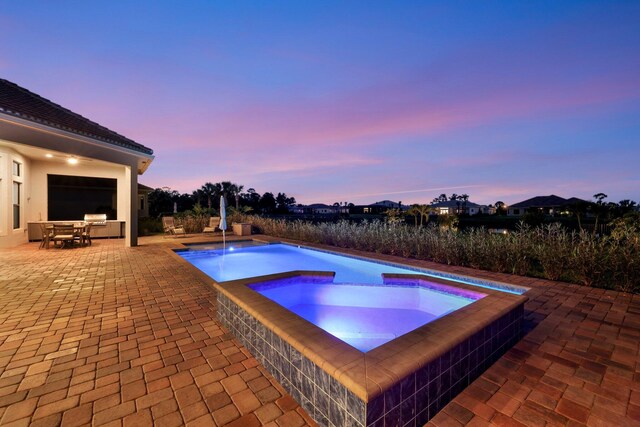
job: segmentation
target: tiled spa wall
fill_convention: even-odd
[[[225,296],[218,293],[218,318],[249,350],[320,426],[365,426],[364,402],[281,338]]]
[[[411,375],[368,403],[364,402],[256,319],[220,292],[218,298],[218,315],[220,320],[249,350],[319,425],[335,427],[351,426],[358,427],[421,426],[425,423],[520,339],[524,306],[520,305],[504,316]]]

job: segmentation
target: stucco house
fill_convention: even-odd
[[[7,80],[0,79],[0,247],[11,247],[27,242],[32,231],[39,228],[38,224],[44,221],[81,221],[87,213],[106,213],[109,224],[125,237],[126,246],[137,245],[137,221],[140,202],[138,190],[138,176],[146,171],[153,159],[153,150],[119,134]]]
[[[541,212],[546,215],[554,216],[559,214],[566,209],[567,206],[578,203],[587,203],[584,200],[574,197],[567,199],[554,195],[550,195],[548,196],[537,196],[508,206],[507,214],[510,216],[523,216],[527,211],[531,211],[533,210]]]
[[[349,214],[367,214],[380,215],[390,209],[400,209],[401,211],[405,211],[409,209],[409,206],[401,204],[403,202],[395,202],[388,200],[384,200],[372,204],[366,205],[356,205],[349,208]]]
[[[138,206],[138,218],[145,218],[149,217],[149,194],[155,189],[142,184],[138,184],[138,199],[139,197]]]
[[[450,200],[440,202],[431,204],[434,213],[439,215],[446,214],[462,214],[475,215],[482,212],[483,213],[491,211],[487,207],[468,201]],[[484,211],[483,208],[487,208]]]

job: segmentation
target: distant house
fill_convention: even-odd
[[[138,190],[138,176],[145,172],[154,158],[152,150],[32,92],[4,79],[0,79],[0,247],[12,247],[28,241],[32,231],[40,233],[40,224],[44,222],[83,220],[85,214],[106,213],[109,227],[124,231],[126,246],[137,246],[137,227],[140,202]]]
[[[311,213],[310,209],[306,206],[301,204],[297,204],[299,205],[289,207],[289,212],[293,214],[297,214],[300,215],[305,214],[309,214]]]
[[[153,191],[154,189],[150,187],[146,186],[142,184],[138,184],[138,218],[145,218],[149,217],[149,210],[148,197],[149,193]]]
[[[480,210],[481,213],[485,215],[492,215],[496,214],[497,210],[493,205],[481,205]]]
[[[409,207],[405,206],[407,205],[402,205],[402,203],[400,202],[396,202],[389,200],[385,200],[377,202],[376,202],[368,206],[372,206],[385,207],[388,209],[399,209],[403,210]]]
[[[338,213],[338,207],[336,206],[332,206],[320,203],[316,203],[318,204],[312,204],[307,206],[307,207],[311,212],[313,214],[325,215],[334,214]]]
[[[395,202],[388,200],[384,200],[372,204],[366,205],[357,205],[353,206],[349,209],[349,213],[354,214],[369,214],[378,215],[383,213],[390,209],[399,209],[405,211],[409,209],[408,205],[404,205],[400,202]]]
[[[294,214],[303,215],[327,215],[348,214],[350,209],[346,206],[327,205],[320,203],[305,205],[299,205],[289,208],[290,213]]]
[[[559,215],[566,207],[576,203],[586,203],[584,200],[574,197],[567,199],[554,195],[547,196],[537,196],[514,204],[507,207],[507,215],[512,216],[519,216],[523,215],[528,211],[535,210],[543,213],[546,215]]]
[[[475,215],[482,212],[484,207],[488,212],[489,208],[487,206],[483,206],[469,201],[451,200],[441,202],[435,203],[430,205],[431,208],[433,208],[435,214],[439,215],[450,214],[462,214]]]

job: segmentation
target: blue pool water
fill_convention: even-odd
[[[335,272],[335,283],[382,284],[382,273],[420,274],[517,294],[523,293],[528,289],[511,285],[439,272],[431,270],[424,270],[417,268],[407,268],[401,265],[381,262],[286,244],[265,244],[251,241],[229,243],[224,250],[220,244],[203,244],[190,246],[190,250],[178,251],[179,255],[218,282],[222,282],[296,270],[327,271]]]
[[[273,244],[269,245],[255,245],[240,247],[233,246],[226,249],[214,249],[194,251],[183,251],[177,253],[218,282],[221,282],[296,270],[335,271],[335,282],[383,284],[381,273],[392,273],[415,274],[417,271],[377,263],[294,246],[286,244]]]
[[[461,308],[484,296],[478,293],[469,293],[465,295],[448,293],[445,286],[431,283],[428,288],[423,286],[399,285],[388,286],[382,285],[362,285],[327,283],[314,283],[312,279],[301,277],[297,281],[283,280],[257,284],[249,286],[261,294],[361,351],[366,352],[456,310]]]

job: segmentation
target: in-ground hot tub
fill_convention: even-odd
[[[292,280],[279,280],[251,285],[249,287],[350,345],[363,352],[367,352],[438,318],[448,314],[486,296],[478,292],[456,290],[426,283],[362,284],[334,283],[333,276],[326,275],[314,278],[304,277]]]
[[[422,275],[406,274],[383,274],[383,285],[374,285],[373,290],[361,285],[333,284],[333,273],[296,271],[218,284],[218,317],[320,425],[343,426],[423,425],[520,338],[525,297]],[[428,312],[420,321],[405,330],[379,330],[380,324],[389,323],[394,310],[402,320],[403,310]],[[383,294],[387,303],[377,313],[370,294],[384,291],[380,287],[394,288]],[[353,296],[335,297],[336,287],[358,286]],[[317,297],[312,303],[296,294],[306,294]],[[345,331],[344,326],[351,327],[354,320],[360,326]],[[367,317],[374,328],[366,332]],[[355,311],[365,315],[365,321],[359,316],[351,317]],[[328,312],[322,312],[318,306],[330,307]],[[437,312],[421,309],[431,305]],[[346,312],[342,322],[334,320]],[[440,300],[434,304],[432,299],[439,296]]]

